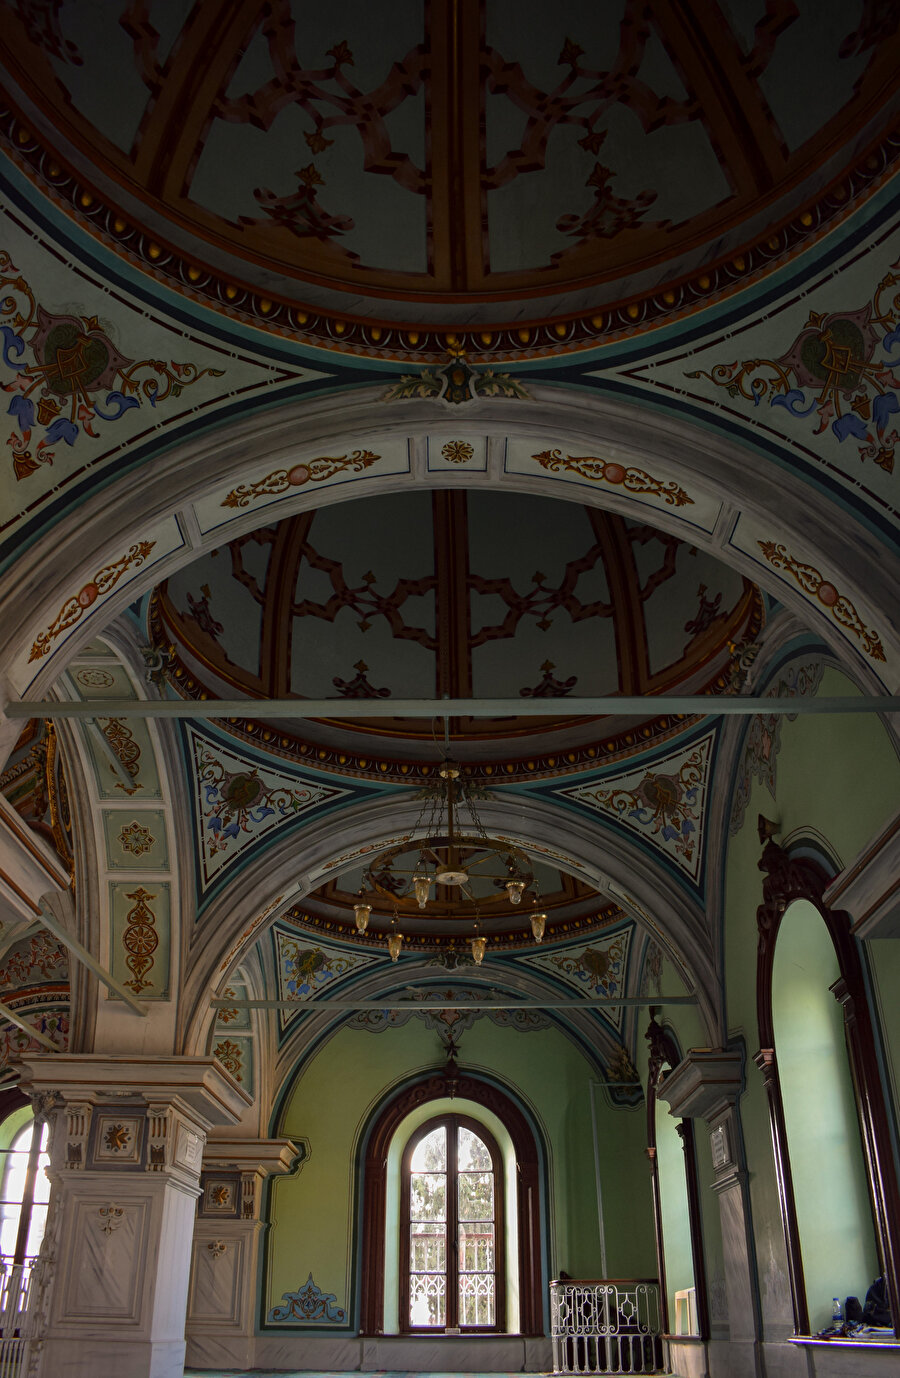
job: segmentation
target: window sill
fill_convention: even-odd
[[[804,1347],[812,1346],[829,1348],[838,1347],[895,1350],[900,1349],[900,1338],[883,1338],[845,1337],[830,1339],[802,1336],[792,1336],[787,1338],[789,1343]]]

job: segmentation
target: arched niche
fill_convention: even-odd
[[[399,1153],[417,1127],[447,1107],[467,1113],[494,1132],[503,1153],[507,1193],[507,1212],[517,1220],[514,1236],[507,1235],[508,1323],[518,1320],[518,1333],[527,1336],[543,1335],[546,1323],[544,1296],[548,1280],[544,1263],[546,1154],[535,1128],[518,1103],[497,1085],[450,1065],[444,1072],[407,1084],[376,1110],[364,1136],[361,1154],[362,1223],[361,1231],[362,1302],[360,1316],[360,1333],[371,1335],[384,1332],[392,1318],[386,1310],[392,1299],[388,1284],[378,1285],[391,1258],[388,1235],[399,1215],[396,1194],[396,1165]]]
[[[804,1250],[804,1221],[809,1244],[823,1246],[809,1226],[811,1190],[806,1181],[807,1163],[794,1161],[791,1139],[797,1140],[798,1117],[787,1111],[777,1037],[780,1026],[788,1041],[788,1092],[807,1093],[794,1069],[798,1049],[830,1057],[830,1066],[840,1065],[841,1034],[821,1008],[821,985],[828,975],[837,976],[825,986],[840,1010],[848,1071],[874,1227],[875,1248],[891,1297],[900,1296],[900,1201],[887,1102],[881,1076],[878,1039],[871,1014],[859,946],[845,911],[831,910],[822,897],[832,878],[818,861],[799,854],[792,855],[770,840],[765,847],[758,866],[764,873],[764,902],[758,907],[757,1015],[761,1047],[754,1058],[762,1073],[767,1099],[796,1333],[809,1335],[813,1319],[823,1317],[818,1292],[811,1318],[805,1270],[809,1246]],[[789,1008],[792,982],[817,1014],[809,1030]],[[792,908],[795,914],[781,954],[787,956],[775,990],[776,961],[782,925]],[[845,1189],[845,1185],[823,1182],[818,1208],[827,1213],[832,1191]],[[853,1123],[845,1104],[838,1117],[844,1139],[853,1142]],[[813,1285],[822,1287],[817,1258],[813,1258]],[[815,1086],[816,1070],[806,1063],[805,1075]],[[796,944],[806,973],[789,970],[797,964]],[[800,1173],[801,1210],[794,1180]],[[781,1006],[776,1026],[776,998]],[[837,1293],[831,1288],[826,1303]]]
[[[816,1332],[828,1324],[833,1296],[862,1295],[880,1270],[854,1091],[847,1055],[843,1016],[831,990],[840,977],[837,955],[820,913],[809,900],[790,903],[781,922],[775,948],[772,982],[773,1024],[810,1327]]]

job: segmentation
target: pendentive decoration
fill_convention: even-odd
[[[199,368],[194,363],[146,359],[135,361],[119,352],[97,317],[50,313],[36,301],[34,293],[5,250],[0,250],[0,289],[10,289],[2,302],[2,316],[10,323],[1,325],[3,362],[15,372],[12,381],[2,385],[4,391],[13,394],[7,410],[18,426],[6,442],[12,448],[15,479],[24,480],[43,464],[53,465],[55,444],[75,445],[81,432],[93,439],[99,438],[95,425],[116,421],[145,402],[154,407],[205,377],[222,377],[223,369]],[[36,425],[44,429],[41,438],[33,446],[32,435]]]
[[[441,367],[426,366],[418,374],[405,374],[389,386],[383,395],[383,401],[426,399],[440,400],[452,404],[463,404],[481,398],[505,397],[515,399],[528,399],[531,393],[508,372],[499,372],[492,368],[474,369],[470,367],[462,350],[451,350],[449,360]],[[462,455],[451,462],[461,462]]]

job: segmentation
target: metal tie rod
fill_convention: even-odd
[[[779,697],[694,695],[682,696],[637,696],[471,699],[317,699],[159,700],[117,699],[76,701],[26,700],[8,703],[4,711],[9,719],[51,718],[171,718],[186,719],[243,718],[270,719],[430,718],[463,717],[482,718],[564,716],[568,717],[689,715],[830,714],[890,713],[900,711],[900,697],[891,695],[819,697]]]
[[[395,999],[360,1001],[319,999],[307,1001],[300,1000],[234,999],[224,997],[211,1000],[210,1007],[218,1009],[295,1009],[304,1010],[319,1009],[342,1012],[401,1010],[410,1012],[453,1009],[468,1010],[551,1010],[634,1007],[665,1005],[694,1005],[699,1002],[695,995],[657,996],[642,997],[605,997],[572,999],[515,1001],[490,999],[467,1001],[441,999],[399,1001]]]

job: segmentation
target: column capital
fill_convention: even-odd
[[[91,1107],[112,1102],[134,1101],[153,1106],[176,1105],[205,1131],[215,1126],[229,1126],[236,1123],[253,1100],[224,1070],[219,1062],[212,1057],[145,1056],[130,1054],[110,1055],[96,1054],[37,1054],[21,1059],[21,1089],[33,1098],[55,1092],[65,1103],[78,1102]]]
[[[220,1132],[208,1137],[203,1156],[198,1220],[227,1220],[258,1221],[264,1182],[269,1177],[289,1174],[305,1161],[304,1144],[299,1145],[288,1139],[258,1139],[233,1137]]]
[[[701,1118],[711,1121],[727,1107],[734,1105],[741,1092],[743,1081],[741,1053],[718,1049],[690,1049],[680,1063],[658,1084],[656,1097],[667,1102],[672,1115],[678,1118]]]

